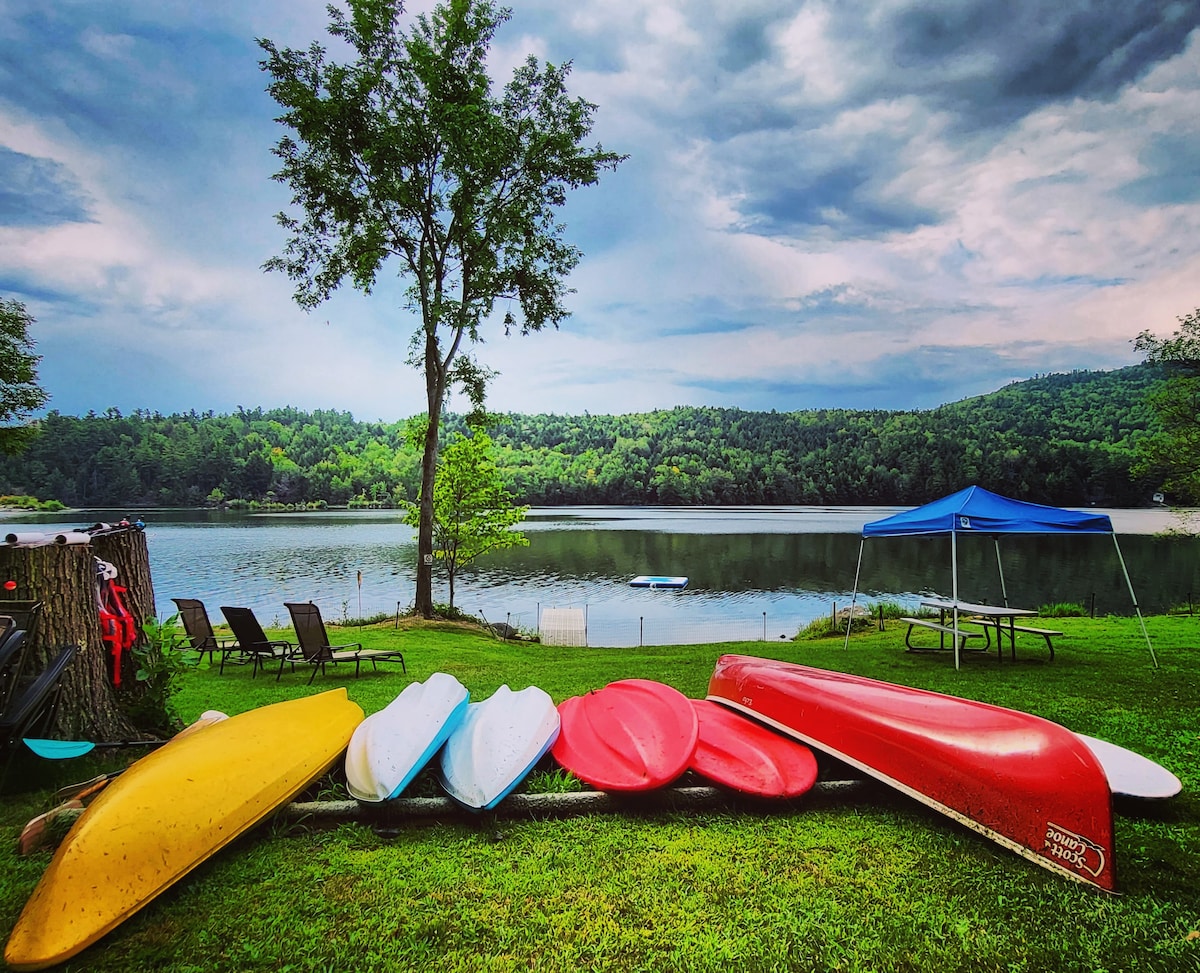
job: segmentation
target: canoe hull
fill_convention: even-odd
[[[645,791],[670,784],[686,770],[698,740],[698,721],[690,701],[674,688],[651,680],[629,679],[608,684],[606,688],[566,699],[558,706],[562,730],[551,751],[560,765],[597,789],[608,791]]]
[[[367,717],[354,732],[347,748],[345,766],[349,791],[357,800],[374,803],[395,799],[435,755],[466,715],[470,694],[455,677],[445,673],[435,673],[422,683],[411,683],[385,708]]]
[[[749,795],[766,798],[796,798],[809,791],[817,779],[817,764],[811,749],[796,740],[711,700],[691,700],[698,717],[699,733],[697,746],[690,763],[690,769],[716,784]]]
[[[558,711],[549,695],[535,685],[516,692],[503,684],[490,698],[469,705],[465,718],[448,738],[439,758],[439,778],[444,789],[458,804],[472,811],[491,810],[524,779],[557,739],[560,727]]]
[[[133,764],[90,804],[65,838],[18,919],[5,950],[5,961],[16,970],[36,970],[57,964],[79,953],[227,844],[297,795],[335,764],[363,713],[342,688],[311,697],[270,705],[207,726],[201,731],[181,736]]]
[[[1066,728],[1032,715],[977,702],[845,674],[750,657],[725,655],[718,661],[709,685],[709,698],[745,712],[848,763],[1056,873],[1111,892],[1115,887],[1111,794],[1102,766],[1081,739]]]

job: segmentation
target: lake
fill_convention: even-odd
[[[456,606],[470,614],[536,632],[541,608],[585,608],[590,644],[619,646],[790,637],[806,623],[850,602],[863,524],[903,509],[875,507],[560,507],[531,509],[523,527],[531,546],[494,553],[462,572],[456,583]],[[252,514],[197,510],[120,510],[48,515],[5,515],[4,524],[75,527],[137,514],[145,520],[158,612],[172,614],[171,597],[202,598],[216,622],[221,604],[251,607],[265,625],[288,624],[284,602],[314,600],[328,620],[392,614],[413,604],[416,533],[393,511]],[[1109,536],[1010,536],[1000,542],[1010,604],[1033,608],[1063,600],[1094,605],[1096,613],[1131,614],[1133,607]],[[1109,510],[1142,609],[1150,613],[1187,603],[1200,592],[1200,541],[1193,537],[1155,535],[1179,523],[1168,510]],[[859,601],[893,600],[914,608],[922,596],[951,594],[949,538],[871,538],[864,546]],[[959,537],[960,595],[973,601],[999,603],[1002,597],[991,537]],[[689,587],[679,592],[630,588],[627,581],[639,574],[688,576]],[[446,585],[435,578],[435,601],[446,601]]]

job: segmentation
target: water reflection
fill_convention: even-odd
[[[592,644],[637,644],[649,628],[665,628],[694,640],[787,635],[851,596],[863,522],[890,515],[892,508],[550,508],[532,511],[525,528],[532,545],[496,553],[463,573],[456,585],[456,603],[465,611],[535,630],[540,607],[587,607]],[[171,597],[201,597],[214,613],[222,603],[252,607],[265,623],[286,620],[284,601],[314,599],[329,617],[370,615],[407,608],[413,600],[414,535],[394,511],[291,515],[243,515],[198,511],[145,511],[158,611],[171,613]],[[1017,536],[1001,540],[1002,563],[1010,604],[1029,608],[1064,600],[1094,605],[1097,613],[1129,614],[1132,605],[1110,537]],[[872,538],[865,543],[859,587],[864,598],[895,600],[912,607],[923,594],[951,594],[949,538]],[[1154,613],[1200,594],[1196,538],[1123,534],[1119,540],[1142,607]],[[959,538],[959,593],[966,599],[998,603],[1002,598],[994,545],[989,537]],[[630,589],[628,579],[638,574],[686,575],[692,580],[684,592]],[[113,512],[84,511],[68,522],[44,516],[8,517],[8,521],[71,527],[116,516]],[[434,598],[445,600],[443,585]]]

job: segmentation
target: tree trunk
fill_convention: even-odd
[[[127,589],[123,598],[137,625],[140,639],[142,621],[154,613],[154,599],[146,539],[142,530],[129,530],[95,536],[89,544],[28,547],[0,546],[0,579],[16,583],[8,593],[13,599],[43,602],[25,667],[26,678],[42,670],[62,645],[76,644],[82,648],[63,677],[52,733],[63,738],[110,742],[128,739],[137,732],[123,712],[118,697],[139,692],[135,664],[129,651],[122,654],[120,690],[113,686],[113,657],[109,643],[103,641],[97,602],[95,557],[110,563],[118,570],[115,583]]]
[[[425,433],[422,463],[422,479],[419,500],[418,545],[414,610],[426,619],[432,619],[434,612],[432,595],[434,500],[440,419],[446,388],[445,370],[440,357],[436,334],[427,331],[425,354],[425,371],[427,398],[428,421]]]

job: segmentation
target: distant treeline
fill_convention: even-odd
[[[786,413],[691,407],[619,416],[518,415],[506,417],[491,431],[506,484],[522,504],[917,504],[974,483],[1015,498],[1053,504],[1134,506],[1148,502],[1157,484],[1131,478],[1134,444],[1153,423],[1145,395],[1163,376],[1158,369],[1142,365],[1115,371],[1047,375],[1008,386],[995,393],[923,411],[812,410]],[[21,456],[0,459],[0,492],[58,499],[72,506],[196,505],[234,501],[388,505],[416,497],[421,456],[406,440],[407,421],[388,424],[358,422],[347,412],[282,409],[163,416],[142,410],[126,417],[115,410],[75,418],[53,412],[41,421],[41,433]],[[461,417],[448,417],[445,434],[463,429]]]

